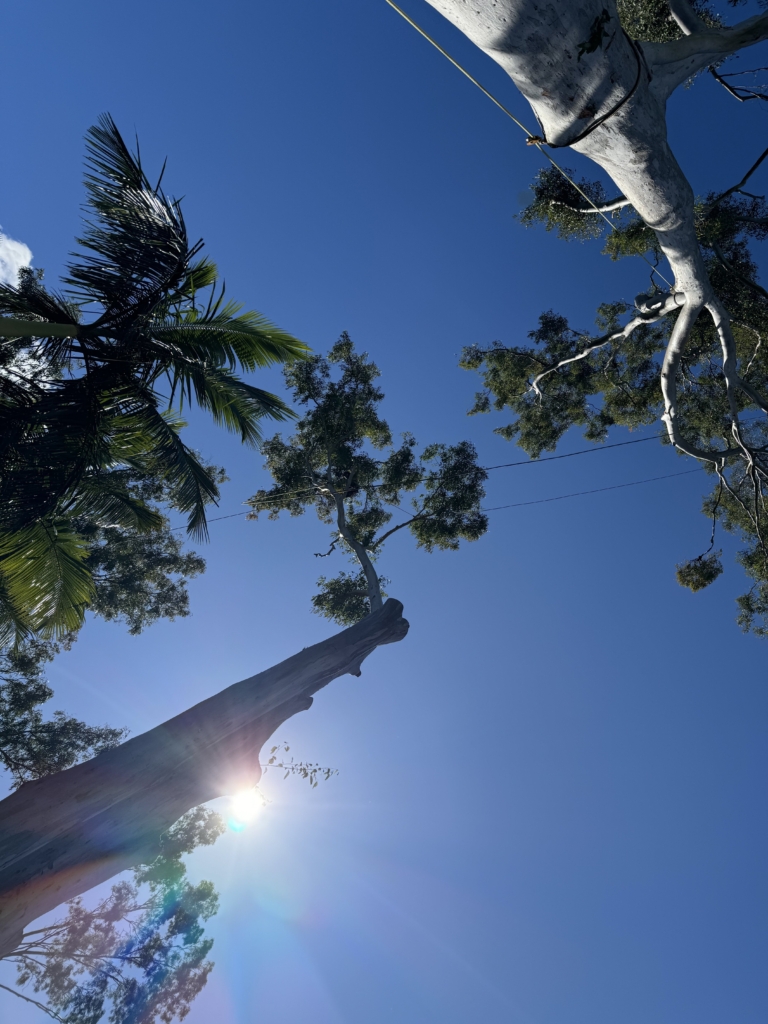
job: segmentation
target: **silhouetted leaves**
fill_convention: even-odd
[[[283,510],[296,517],[312,506],[322,522],[333,526],[329,551],[316,553],[321,558],[340,550],[359,563],[353,544],[359,544],[370,559],[376,559],[386,538],[406,528],[423,549],[457,549],[461,540],[475,540],[487,530],[487,520],[480,507],[486,473],[477,463],[477,452],[469,442],[429,445],[419,455],[414,437],[406,433],[395,443],[388,425],[379,415],[378,407],[384,397],[376,382],[380,372],[365,353],[357,353],[345,332],[326,358],[318,356],[286,366],[285,377],[297,404],[306,408],[294,435],[286,440],[279,433],[261,446],[275,486],[258,491],[248,502],[253,520],[262,512],[275,519]],[[348,626],[366,615],[370,607],[370,583],[363,571],[319,578],[320,593],[311,599],[315,612]]]

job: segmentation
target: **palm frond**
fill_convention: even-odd
[[[254,446],[261,440],[260,420],[265,417],[278,420],[293,418],[295,414],[279,397],[244,382],[229,369],[217,366],[191,364],[181,368],[173,378],[174,389],[179,389],[181,400],[194,398],[199,407],[211,413],[216,423],[239,435],[243,443]]]
[[[33,627],[27,611],[15,600],[8,590],[4,576],[0,573],[0,647],[7,647],[21,642],[31,636],[33,632]]]
[[[22,271],[18,287],[0,283],[0,338],[26,338],[33,337],[39,339],[36,347],[38,354],[58,365],[72,356],[73,345],[80,325],[80,309],[61,294],[44,288],[37,276],[32,271],[26,274]],[[26,324],[26,329],[20,329],[21,324]]]
[[[94,593],[93,580],[84,560],[87,554],[86,542],[72,527],[70,521],[60,518],[40,521],[20,530],[0,533],[0,574],[5,592],[12,607],[26,610],[24,617],[31,629],[45,636],[60,636],[81,626],[86,608]]]
[[[172,487],[174,507],[188,515],[187,530],[196,539],[207,539],[208,535],[205,508],[207,504],[216,503],[219,497],[219,490],[213,477],[194,452],[183,443],[172,423],[150,404],[121,418],[127,434],[132,431],[137,451],[142,448],[145,454],[150,452],[156,472],[167,479]]]
[[[69,518],[87,520],[88,524],[107,529],[117,527],[146,532],[162,527],[163,515],[126,491],[122,473],[102,473],[84,477],[72,499],[62,506],[62,512]]]
[[[65,280],[79,300],[100,303],[104,309],[96,325],[114,327],[124,325],[133,318],[151,313],[154,306],[187,277],[190,262],[202,244],[190,245],[179,203],[165,196],[163,192],[150,184],[138,157],[130,152],[111,117],[104,114],[86,136],[88,174],[84,177],[88,196],[87,207],[93,214],[79,243],[89,254],[73,254]]]
[[[52,513],[60,501],[91,467],[100,465],[106,454],[109,439],[104,436],[108,397],[92,386],[94,382],[89,376],[60,382],[47,389],[30,386],[22,393],[4,387],[0,410],[0,529],[10,529],[23,526]]]
[[[233,302],[229,302],[199,315],[195,310],[186,311],[182,318],[151,323],[150,328],[153,339],[191,358],[212,360],[218,364],[249,371],[275,364],[307,357],[309,347],[278,327],[257,311],[240,312],[242,306]]]

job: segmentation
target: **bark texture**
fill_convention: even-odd
[[[0,956],[8,953],[18,944],[23,928],[36,918],[121,871],[155,858],[161,834],[190,808],[260,780],[259,751],[266,740],[287,718],[311,707],[313,694],[344,673],[359,675],[362,662],[377,646],[401,640],[409,630],[399,602],[389,599],[382,609],[333,637],[304,650],[276,666],[233,685],[152,730],[69,770],[26,784],[0,803]]]

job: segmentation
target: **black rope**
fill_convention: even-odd
[[[550,142],[546,139],[546,135],[529,137],[526,141],[528,145],[546,145],[552,148],[567,148],[581,141],[603,124],[619,110],[633,96],[639,85],[641,79],[644,60],[641,56],[642,52],[638,44],[622,29],[623,34],[629,43],[636,60],[637,72],[634,84],[622,99],[612,108],[607,112],[599,117],[583,131],[574,138],[566,142]]]

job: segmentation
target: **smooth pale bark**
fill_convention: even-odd
[[[687,454],[721,465],[742,448],[734,392],[746,389],[736,370],[735,351],[729,317],[712,289],[694,230],[694,194],[667,142],[665,106],[670,93],[698,70],[728,54],[768,38],[768,15],[759,15],[729,29],[706,29],[684,0],[673,0],[674,17],[686,34],[681,39],[662,44],[633,44],[622,31],[614,0],[465,0],[427,0],[507,72],[532,107],[547,141],[556,146],[571,146],[604,169],[648,226],[655,231],[675,277],[671,288],[685,302],[674,327],[660,381],[665,403],[664,421],[671,441]],[[705,308],[712,317],[723,348],[723,369],[731,405],[735,446],[724,459],[721,452],[703,452],[684,439],[678,423],[676,380],[677,364],[697,317]],[[592,53],[584,50],[599,23],[603,33]],[[610,116],[580,141],[574,140],[609,112]]]
[[[710,292],[694,230],[693,193],[667,142],[665,107],[669,94],[697,70],[727,53],[768,37],[768,16],[759,16],[734,29],[703,31],[666,44],[640,44],[637,51],[622,32],[614,0],[548,0],[427,0],[505,70],[530,103],[549,143],[567,144],[630,93],[637,78],[640,60],[640,81],[632,96],[603,124],[572,148],[593,160],[606,171],[647,224],[654,229],[675,273],[675,283],[679,291],[703,297]],[[604,26],[604,43],[593,52],[578,54],[604,10],[612,16]]]
[[[314,693],[342,674],[360,675],[361,662],[378,646],[401,640],[409,630],[399,602],[389,599],[382,608],[359,623],[257,675],[233,685],[152,730],[71,769],[25,785],[0,803],[0,955],[5,955],[18,945],[23,928],[36,918],[124,870],[156,857],[161,834],[190,808],[257,782],[261,775],[259,751],[271,734],[291,716],[310,707]]]

